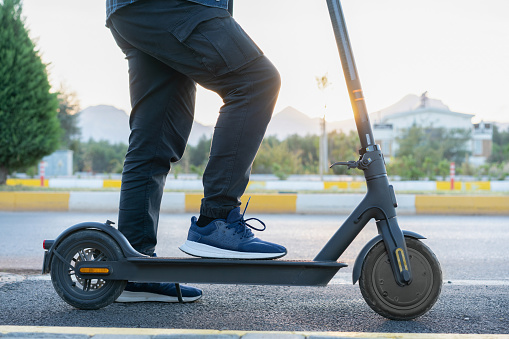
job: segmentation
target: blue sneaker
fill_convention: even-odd
[[[281,257],[287,254],[286,248],[280,245],[264,241],[254,236],[250,228],[255,230],[262,231],[266,228],[264,223],[260,220],[255,218],[251,218],[244,220],[244,213],[240,215],[240,208],[238,207],[229,212],[226,220],[222,219],[216,219],[206,226],[202,227],[196,226],[197,218],[193,216],[191,220],[191,226],[189,231],[187,241],[179,248],[189,255],[206,258],[241,259],[272,259]],[[259,222],[263,225],[263,229],[258,229],[248,224],[248,220],[255,220]]]
[[[142,283],[128,282],[125,289],[115,302],[120,302],[124,303],[131,302],[168,302],[172,303],[179,302],[176,286],[174,283]],[[202,291],[196,288],[180,285],[181,293],[183,302],[192,302],[202,298]]]

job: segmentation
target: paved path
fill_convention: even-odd
[[[7,330],[2,325],[27,326],[56,326],[106,328],[115,327],[126,328],[185,329],[223,331],[206,333],[245,338],[245,331],[295,331],[301,337],[317,336],[316,332],[349,337],[356,335],[394,337],[391,333],[434,334],[436,338],[438,333],[485,334],[509,335],[509,217],[423,216],[403,216],[399,218],[402,227],[428,236],[426,243],[438,256],[444,272],[443,292],[436,305],[429,313],[414,321],[402,322],[389,321],[375,314],[364,302],[357,285],[351,285],[351,267],[342,269],[327,288],[215,285],[201,285],[205,297],[195,304],[114,304],[98,311],[81,311],[68,306],[56,295],[47,276],[29,273],[39,269],[42,258],[41,239],[54,237],[71,224],[86,220],[103,221],[113,216],[64,213],[0,213],[0,269],[11,272],[0,277],[5,282],[0,288],[0,333],[11,333],[21,329]],[[266,222],[269,228],[261,237],[288,245],[288,259],[311,259],[346,216],[255,215]],[[164,256],[181,255],[176,248],[185,237],[190,215],[161,215],[159,255]],[[352,264],[359,250],[377,231],[369,225],[359,236],[342,259]],[[149,330],[146,334],[137,332],[132,334],[153,336],[164,333]],[[76,332],[88,336],[93,332]],[[205,334],[199,331],[192,333]]]

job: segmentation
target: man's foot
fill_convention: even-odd
[[[191,223],[187,241],[179,248],[184,252],[193,256],[208,258],[243,259],[272,259],[284,256],[287,252],[286,248],[280,245],[264,241],[254,236],[250,228],[261,231],[265,230],[265,224],[258,219],[254,218],[244,220],[244,214],[240,215],[240,208],[238,207],[230,212],[226,220],[222,219],[217,219],[204,227],[196,226],[197,218],[192,216]],[[256,229],[245,222],[250,220],[257,220],[263,225],[263,229]]]
[[[147,302],[151,301],[162,302],[179,302],[176,285],[173,283],[140,283],[128,282],[125,289],[115,302],[121,302],[125,303],[130,302]],[[196,288],[180,285],[180,288],[183,302],[192,302],[202,298],[202,291]]]

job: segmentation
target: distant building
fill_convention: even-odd
[[[69,150],[59,150],[45,157],[41,160],[44,162],[45,177],[68,176],[73,176],[73,151]]]
[[[491,154],[492,150],[493,127],[493,123],[481,121],[481,123],[473,124],[472,145],[472,151],[471,156],[469,159],[470,163],[477,165],[480,165],[485,163],[487,159]]]
[[[384,155],[388,158],[397,154],[399,146],[396,139],[401,136],[403,132],[414,125],[422,127],[429,127],[453,129],[462,129],[471,131],[471,139],[466,149],[471,153],[468,160],[471,164],[478,165],[484,164],[491,154],[492,148],[493,124],[488,122],[481,122],[473,125],[471,121],[475,114],[468,114],[451,111],[448,107],[438,100],[428,98],[425,92],[420,98],[416,96],[407,96],[396,104],[385,110],[371,114],[374,118],[373,127],[376,142],[381,145]]]

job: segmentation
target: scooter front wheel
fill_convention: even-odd
[[[365,300],[374,311],[387,318],[394,320],[410,320],[418,317],[430,310],[440,295],[442,283],[442,274],[439,262],[433,252],[425,245],[417,239],[405,237],[412,273],[412,280],[409,285],[401,286],[396,283],[383,240],[376,244],[368,253],[364,261],[359,282],[361,292]]]
[[[72,234],[63,240],[55,250],[51,263],[51,277],[53,285],[58,295],[69,304],[79,309],[98,309],[106,306],[114,302],[122,292],[126,285],[126,281],[116,280],[92,279],[84,279],[77,276],[75,271],[77,263],[85,261],[95,261],[118,260],[122,258],[123,254],[117,243],[109,236],[101,231],[93,230],[83,230]]]

